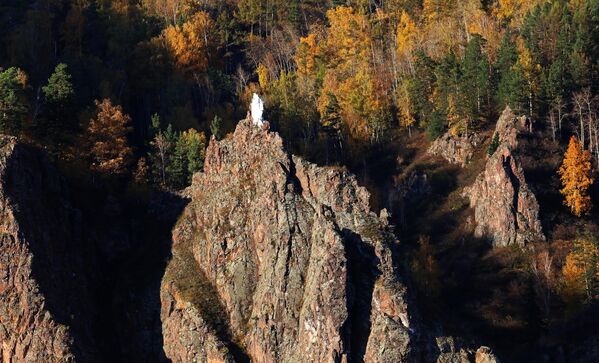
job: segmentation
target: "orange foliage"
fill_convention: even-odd
[[[177,66],[182,70],[186,72],[196,73],[206,72],[209,61],[209,57],[213,43],[212,37],[214,32],[215,24],[208,14],[200,11],[192,16],[190,19],[181,26],[170,26],[164,30],[163,36],[168,48],[171,52]]]
[[[561,295],[565,302],[570,303],[581,302],[584,298],[591,299],[593,296],[593,290],[597,277],[594,272],[597,271],[597,264],[599,257],[599,247],[590,238],[580,238],[574,242],[574,247],[571,252],[567,255],[566,260],[562,269],[562,280]]]
[[[127,141],[127,134],[131,132],[131,127],[129,126],[131,119],[127,114],[123,113],[121,106],[113,106],[109,99],[104,99],[102,102],[96,101],[98,112],[96,117],[90,121],[87,131],[88,135],[88,140],[91,146],[92,168],[103,173],[114,174],[120,174],[124,173],[131,162],[133,152]]]
[[[565,203],[571,210],[573,214],[579,217],[588,213],[592,206],[591,199],[587,191],[594,181],[591,175],[592,169],[590,152],[583,150],[580,143],[576,137],[572,136],[562,164],[559,170],[563,187],[560,192],[565,196]]]
[[[573,253],[571,253],[566,257],[566,261],[562,269],[562,284],[560,292],[562,299],[569,304],[573,304],[579,301],[583,298],[585,291],[584,277],[585,271],[578,262]]]
[[[311,33],[308,36],[300,38],[300,42],[297,49],[295,57],[295,61],[297,65],[297,69],[299,74],[306,75],[313,75],[316,70],[316,59],[318,55],[319,50],[316,43],[316,38],[315,34]]]

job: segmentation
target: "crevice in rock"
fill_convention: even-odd
[[[286,189],[285,192],[289,192],[288,187],[291,184],[294,188],[293,193],[294,191],[297,195],[301,195],[303,191],[300,180],[297,176],[296,166],[292,156],[288,154],[289,164],[289,170],[283,164],[279,162],[281,166],[287,177]]]
[[[520,182],[514,173],[512,167],[512,157],[508,155],[509,156],[502,156],[503,167],[513,187],[514,191],[512,206],[512,210],[515,229],[517,231],[519,230],[518,219],[517,215],[518,211],[518,204],[519,200],[518,200],[520,192]]]
[[[348,229],[343,229],[341,233],[344,242],[347,261],[348,275],[348,318],[346,322],[347,326],[344,327],[349,335],[348,339],[349,347],[348,363],[363,363],[367,345],[370,334],[372,321],[371,322],[372,299],[375,283],[381,272],[378,267],[380,263],[373,246],[363,241],[361,236]]]

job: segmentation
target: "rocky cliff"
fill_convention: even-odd
[[[40,153],[18,144],[14,138],[0,136],[0,352],[4,362],[47,362],[94,361],[95,351],[87,314],[94,310],[87,291],[87,282],[82,273],[79,243],[80,216],[63,197],[66,193],[62,180]]]
[[[397,243],[384,216],[379,217],[370,211],[368,191],[358,186],[355,178],[342,169],[318,167],[300,158],[286,154],[279,135],[253,126],[248,119],[240,122],[233,135],[220,142],[212,139],[207,150],[204,172],[196,175],[188,192],[191,200],[173,231],[173,255],[163,279],[161,291],[164,346],[167,356],[175,362],[200,361],[313,362],[346,362],[351,361],[394,362],[415,360],[417,355],[416,337],[404,284],[398,279],[394,261]]]
[[[485,237],[490,239],[494,246],[505,246],[513,244],[523,245],[532,241],[545,239],[539,219],[539,207],[536,197],[528,185],[517,152],[519,130],[525,127],[526,118],[517,118],[508,107],[497,121],[496,131],[499,136],[500,144],[496,151],[488,159],[484,170],[477,178],[474,184],[464,189],[464,196],[470,199],[470,206],[474,209],[475,233],[478,237]]]

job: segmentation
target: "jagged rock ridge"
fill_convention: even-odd
[[[463,195],[470,199],[470,204],[474,209],[474,218],[476,223],[475,236],[489,238],[495,246],[505,246],[513,244],[523,245],[532,241],[545,239],[539,218],[539,206],[536,198],[526,181],[522,167],[516,152],[518,141],[518,129],[524,127],[526,120],[515,116],[511,109],[507,108],[502,114],[497,123],[496,130],[499,136],[500,144],[497,149],[487,161],[485,169],[477,178],[473,185],[464,189]]]
[[[167,356],[175,362],[195,361],[318,362],[345,362],[349,361],[392,362],[416,360],[415,329],[407,301],[405,287],[398,279],[394,264],[394,255],[397,242],[384,217],[379,217],[370,211],[368,191],[358,186],[355,178],[342,169],[319,167],[286,153],[277,134],[252,126],[249,119],[240,122],[233,136],[219,142],[212,139],[207,150],[204,173],[195,174],[192,186],[186,191],[192,199],[173,232],[173,257],[167,268],[161,289],[164,348]]]

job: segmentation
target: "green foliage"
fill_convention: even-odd
[[[432,141],[443,135],[445,131],[446,119],[447,118],[446,114],[440,111],[436,110],[432,114],[429,122],[428,122],[426,130],[428,139]]]
[[[218,140],[221,138],[221,134],[222,120],[218,115],[215,115],[210,124],[210,131],[213,136]]]
[[[167,169],[169,183],[173,188],[179,189],[183,187],[187,181],[187,172],[188,174],[187,165],[187,146],[185,141],[179,134],[176,141],[169,167]]]
[[[492,156],[495,152],[499,146],[500,143],[499,134],[498,132],[495,132],[492,140],[487,150],[487,154],[490,156]]]
[[[204,162],[206,143],[206,139],[204,134],[192,129],[182,132],[175,132],[170,124],[165,131],[158,129],[151,144],[152,148],[149,158],[152,164],[152,169],[156,182],[175,189],[180,189],[190,184],[192,176],[195,172],[201,171]],[[154,125],[159,125],[159,117],[153,117]]]
[[[155,137],[155,136],[159,131],[160,133],[161,125],[160,116],[158,113],[154,113],[151,117],[149,132],[151,138]]]
[[[338,101],[336,97],[332,92],[328,92],[327,95],[328,99],[322,116],[320,120],[323,129],[328,133],[337,134],[341,127],[342,122],[340,112],[340,107]]]
[[[50,124],[46,125],[49,129],[58,129],[66,127],[68,122],[73,120],[70,110],[72,106],[73,98],[75,93],[71,81],[71,76],[68,71],[67,65],[63,63],[59,63],[49,78],[47,84],[42,89],[46,103],[47,111],[46,115]]]
[[[74,94],[74,90],[71,81],[71,76],[68,72],[68,68],[66,64],[60,62],[56,67],[53,73],[49,78],[46,86],[42,87],[46,102],[50,105],[64,105],[71,101]]]
[[[505,34],[498,52],[498,58],[496,64],[496,69],[498,81],[497,100],[498,110],[503,110],[507,105],[517,112],[522,112],[525,108],[525,103],[527,98],[526,91],[526,84],[522,73],[516,66],[518,56],[516,48],[509,34]]]
[[[464,58],[462,64],[462,75],[460,81],[460,99],[465,114],[470,120],[474,120],[483,115],[488,107],[488,101],[490,98],[491,87],[490,68],[490,63],[487,57],[482,51],[485,41],[480,35],[473,35],[466,48]]]
[[[415,73],[411,80],[408,87],[409,97],[415,113],[418,117],[421,126],[426,127],[427,123],[431,116],[433,111],[433,105],[431,101],[431,96],[435,88],[435,84],[436,80],[434,71],[435,67],[434,61],[423,52],[418,52],[416,55],[415,68]]]
[[[18,135],[21,129],[28,110],[28,106],[24,91],[24,74],[18,68],[12,67],[8,69],[0,72],[0,132],[12,135]]]

